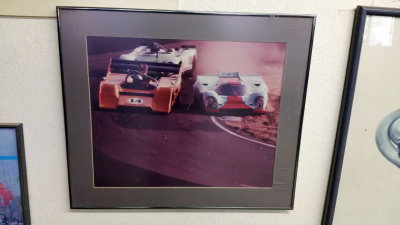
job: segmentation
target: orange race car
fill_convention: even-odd
[[[100,83],[99,96],[99,107],[107,109],[115,109],[119,106],[124,106],[145,108],[149,108],[155,112],[159,112],[170,113],[172,107],[176,101],[181,88],[183,68],[181,64],[138,61],[118,59],[111,59],[108,69],[107,74]]]
[[[99,96],[99,108],[115,109],[119,106],[124,106],[146,108],[150,108],[152,111],[159,112],[169,113],[177,98],[180,92],[183,77],[189,78],[192,76],[196,55],[196,46],[184,45],[179,48],[166,48],[155,41],[137,47],[130,53],[121,55],[119,59],[111,59],[106,75],[100,83]]]

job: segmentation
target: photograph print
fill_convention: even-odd
[[[16,127],[13,125],[4,125],[0,124],[0,225],[29,225],[28,204],[26,189],[22,181],[23,179],[21,170],[23,167],[19,161],[21,160],[19,152],[21,148],[21,144],[19,138],[17,129],[23,129],[20,127]]]
[[[284,70],[286,42],[242,42],[131,38],[125,37],[87,36],[87,50],[91,109],[93,171],[94,187],[190,187],[265,188],[272,187],[273,181],[282,80]]]

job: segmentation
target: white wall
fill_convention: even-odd
[[[90,0],[37,0],[33,1],[29,0],[0,0],[0,15],[17,16],[28,16],[51,17],[56,17],[56,6],[66,6],[97,7],[131,8],[161,9],[176,9],[178,4],[178,0],[148,0],[144,1],[140,0],[115,0],[111,1],[107,0],[98,0],[94,1]]]
[[[31,216],[33,225],[108,225],[157,224],[170,225],[203,224],[306,225],[319,224],[321,219],[333,145],[348,54],[354,11],[357,5],[369,5],[387,7],[400,7],[400,2],[391,0],[338,0],[334,1],[330,0],[254,0],[250,1],[230,0],[219,1],[215,0],[180,0],[179,8],[185,10],[197,10],[273,13],[317,14],[317,20],[304,119],[298,171],[294,211],[212,210],[69,210],[69,204],[66,154],[59,58],[58,51],[56,19],[52,19],[0,17],[0,64],[2,69],[0,75],[0,122],[22,122],[24,127]]]

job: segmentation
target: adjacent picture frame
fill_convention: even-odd
[[[397,191],[400,184],[399,157],[398,132],[400,128],[397,121],[400,116],[399,105],[396,98],[398,90],[396,85],[400,80],[399,74],[400,26],[400,9],[358,6],[356,11],[346,77],[344,89],[330,176],[322,224],[364,224],[398,224],[397,211],[399,198]]]
[[[313,15],[252,14],[95,8],[58,7],[57,12],[68,159],[71,208],[186,208],[293,209],[296,171],[315,20]]]
[[[30,225],[29,201],[24,151],[23,130],[22,124],[8,124],[0,123],[0,200],[0,224],[17,224]]]

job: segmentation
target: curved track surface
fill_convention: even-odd
[[[124,175],[134,172],[136,179],[130,178],[133,182],[123,181],[123,185],[134,186],[150,185],[165,186],[161,183],[152,184],[148,179],[154,180],[152,176],[165,176],[172,179],[165,185],[182,186],[200,186],[233,187],[249,186],[264,187],[272,185],[273,165],[275,154],[274,148],[266,146],[233,136],[216,126],[207,115],[191,113],[183,113],[177,110],[168,115],[140,112],[127,109],[118,112],[104,111],[92,111],[93,129],[94,153],[101,155],[103,159],[94,161],[95,167],[103,172],[97,174],[95,168],[95,179],[99,177],[96,186],[112,186],[117,185],[122,181],[109,182],[105,177],[104,170],[109,172],[109,179],[115,180],[116,176],[125,174],[118,179],[124,179]],[[114,165],[107,169],[103,169],[111,164],[107,163],[107,159],[113,162],[117,162],[137,168],[154,173],[150,175],[143,172],[124,170],[119,171]]]

